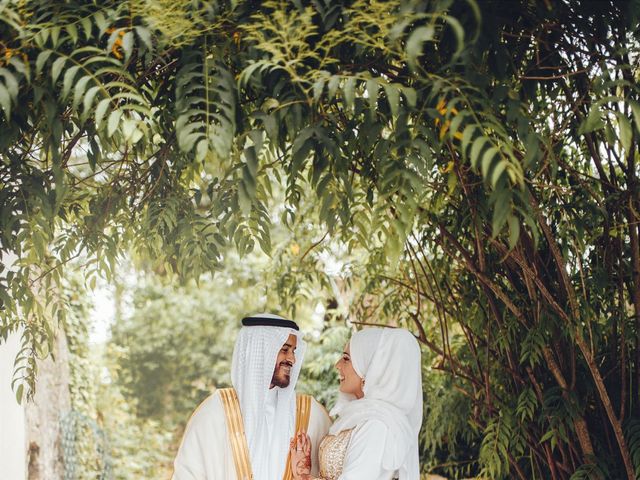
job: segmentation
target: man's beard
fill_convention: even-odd
[[[290,375],[286,374],[283,370],[282,366],[288,366],[292,369],[292,365],[287,362],[283,362],[277,366],[272,377],[271,381],[271,385],[281,388],[285,388],[289,386],[290,382]]]

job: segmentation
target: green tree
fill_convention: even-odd
[[[17,380],[32,384],[36,355],[46,354],[47,340],[64,308],[56,289],[67,261],[81,254],[89,256],[85,276],[108,275],[121,252],[131,247],[169,272],[195,278],[219,268],[229,246],[246,255],[256,246],[271,251],[271,224],[295,225],[303,220],[326,230],[325,242],[302,244],[294,268],[278,257],[283,304],[292,305],[306,282],[317,282],[312,267],[319,258],[307,252],[339,245],[368,259],[355,265],[339,290],[362,294],[351,315],[364,323],[402,323],[413,329],[457,390],[467,398],[473,426],[481,439],[478,468],[490,478],[635,478],[640,444],[635,423],[640,415],[640,271],[638,170],[640,111],[638,100],[638,1],[398,1],[146,2],[2,2],[2,66],[0,71],[2,252],[14,252],[21,259],[2,287],[2,335],[21,325],[25,333]],[[275,185],[285,192],[284,207],[273,216]]]
[[[108,343],[111,355],[117,360],[116,378],[126,397],[135,408],[139,417],[156,419],[174,430],[177,424],[183,424],[195,407],[215,389],[230,385],[231,354],[241,318],[251,312],[274,310],[275,293],[270,293],[261,276],[268,259],[263,255],[251,255],[241,260],[234,255],[228,255],[225,260],[225,269],[217,273],[214,278],[202,278],[198,284],[190,282],[179,286],[167,280],[166,276],[147,272],[138,272],[136,279],[125,280],[123,287],[130,291],[131,305],[124,307],[122,317],[117,319],[111,330],[111,337]]]

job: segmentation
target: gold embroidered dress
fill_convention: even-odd
[[[318,459],[319,463],[318,470],[320,474],[319,480],[390,480],[394,478],[393,473],[383,468],[382,462],[388,429],[382,422],[372,420],[351,428],[346,428],[327,435],[320,444],[318,451]],[[419,480],[411,478],[407,480]]]
[[[318,454],[319,462],[319,469],[321,480],[337,480],[342,473],[344,460],[353,429],[339,431],[337,435],[329,435],[325,436],[320,445]]]

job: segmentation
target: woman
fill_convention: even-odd
[[[403,480],[419,480],[418,434],[422,419],[422,395],[420,349],[414,336],[406,330],[386,328],[368,328],[353,334],[336,366],[340,379],[339,399],[331,414],[338,415],[328,434],[321,442],[318,456],[320,477],[316,479],[310,475],[310,442],[306,434],[299,432],[291,442],[291,465],[295,480],[390,480],[396,478]]]

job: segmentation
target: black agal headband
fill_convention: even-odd
[[[252,316],[250,317],[246,317],[242,319],[242,325],[247,327],[256,326],[262,326],[281,327],[290,328],[299,331],[299,327],[294,321],[282,318],[276,318],[261,316]]]

